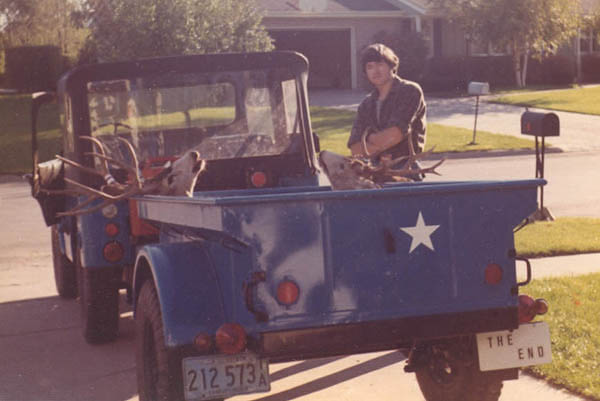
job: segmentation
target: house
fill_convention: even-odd
[[[501,56],[506,51],[491,48],[488,44],[473,43],[460,29],[434,13],[428,5],[428,0],[256,0],[264,15],[263,23],[274,41],[278,50],[296,50],[306,55],[310,63],[309,85],[313,88],[341,88],[352,89],[364,87],[365,79],[360,69],[359,60],[361,50],[374,41],[374,36],[383,31],[390,33],[421,32],[425,38],[428,46],[428,58],[438,60],[449,57],[463,56],[472,57]],[[597,38],[597,32],[582,31],[565,52],[579,71],[585,56],[600,56],[600,48]],[[600,9],[600,0],[580,0],[585,14]]]
[[[263,23],[274,41],[278,50],[296,50],[306,55],[310,63],[310,74],[309,83],[310,87],[351,88],[359,88],[363,80],[359,64],[359,57],[362,49],[373,42],[373,36],[384,30],[389,32],[426,31],[427,36],[431,41],[430,52],[432,56],[435,52],[433,29],[437,20],[427,15],[426,0],[257,0],[265,15]]]

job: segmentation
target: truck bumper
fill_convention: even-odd
[[[518,327],[518,319],[517,308],[501,308],[477,311],[419,317],[412,317],[392,320],[367,322],[294,330],[290,330],[262,333],[258,353],[274,362],[282,362],[292,360],[379,351],[391,349],[411,348],[415,340],[424,341],[441,338],[468,335],[483,332],[514,329]]]

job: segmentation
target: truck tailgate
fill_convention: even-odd
[[[164,223],[219,232],[249,245],[254,253],[254,270],[264,272],[267,280],[256,287],[255,307],[264,311],[272,328],[298,328],[315,326],[509,307],[517,304],[515,262],[509,255],[514,246],[512,229],[537,208],[537,187],[544,184],[542,179],[521,181],[400,184],[374,190],[332,191],[327,188],[291,188],[244,191],[199,192],[194,198],[171,198],[147,196],[139,200],[140,217]],[[277,298],[277,287],[283,281],[291,281],[299,287],[298,300],[291,305],[284,305]],[[485,267],[494,262],[502,268],[503,278],[497,285],[485,282]]]

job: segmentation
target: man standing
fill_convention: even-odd
[[[367,47],[363,52],[361,59],[361,64],[368,80],[376,88],[361,102],[347,145],[351,151],[352,155],[398,158],[409,154],[409,145],[407,139],[411,135],[415,154],[423,151],[425,145],[426,129],[426,106],[421,88],[417,83],[400,78],[396,74],[400,60],[391,49],[382,44],[374,44]],[[369,132],[364,143],[362,139],[364,132]],[[419,180],[423,177],[419,174],[412,178]]]

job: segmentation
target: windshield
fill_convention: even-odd
[[[126,139],[134,146],[139,161],[179,156],[189,150],[198,150],[203,158],[207,160],[239,158],[275,155],[300,151],[302,141],[300,132],[298,100],[295,77],[284,69],[203,74],[164,74],[160,76],[118,80],[87,82],[87,93],[91,134],[105,144],[111,157],[125,160],[122,142],[116,141],[116,135]]]

